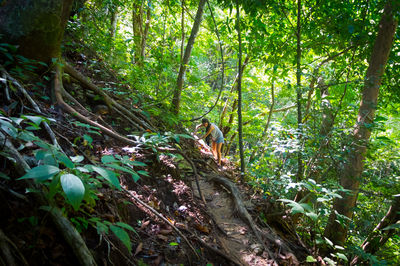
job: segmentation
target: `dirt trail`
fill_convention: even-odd
[[[249,226],[234,214],[234,204],[229,192],[223,187],[212,182],[207,181],[205,177],[200,177],[199,182],[200,188],[206,200],[209,214],[212,215],[213,219],[226,234],[220,233],[218,237],[220,244],[220,246],[224,248],[224,252],[240,265],[273,265],[271,261],[267,259],[268,257],[267,252],[263,250],[261,245],[257,241],[256,237]],[[197,186],[194,180],[192,183],[196,196],[198,196]]]

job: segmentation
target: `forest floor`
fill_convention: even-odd
[[[296,265],[303,264],[309,252],[290,225],[285,212],[246,185],[239,177],[237,167],[226,159],[223,166],[219,168],[208,149],[196,140],[181,137],[179,141],[163,140],[161,135],[148,131],[136,132],[138,137],[147,135],[147,140],[135,146],[123,144],[116,140],[103,134],[92,134],[94,129],[75,125],[75,116],[55,110],[47,103],[36,99],[44,116],[55,118],[51,128],[56,134],[65,153],[70,156],[83,155],[87,162],[100,164],[104,155],[123,156],[144,164],[135,167],[135,171],[147,171],[135,182],[129,174],[121,172],[119,178],[122,189],[118,190],[106,185],[96,191],[96,205],[85,205],[78,211],[63,207],[63,197],[59,195],[55,201],[81,233],[98,265]],[[12,180],[0,180],[0,212],[8,215],[0,224],[5,236],[0,235],[0,246],[11,246],[17,265],[71,265],[77,263],[74,253],[51,222],[47,214],[38,206],[31,193],[26,194],[26,187],[16,179],[17,175],[10,162],[4,162],[2,169]],[[114,224],[120,222],[130,225],[135,232],[128,231],[132,248],[131,252],[114,234],[101,232],[95,223],[89,221],[91,217]],[[116,84],[115,75],[106,68],[90,72],[78,58],[69,58],[77,64],[77,69],[103,87],[110,83]],[[92,116],[88,118],[114,127],[117,132],[126,132],[127,122],[117,113],[112,112],[101,116]],[[64,86],[82,105],[88,106],[79,84],[72,82]],[[40,147],[31,142],[19,152],[26,158],[34,158],[34,151]],[[82,139],[83,135],[90,135],[92,139],[90,145]],[[155,125],[159,119],[152,116],[151,120]],[[40,131],[41,137],[46,139],[46,133]],[[109,71],[108,81],[102,80]],[[279,212],[278,216],[267,216]],[[104,73],[101,77],[97,73]]]

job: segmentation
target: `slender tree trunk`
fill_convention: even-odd
[[[181,5],[181,50],[180,61],[182,65],[183,60],[184,50],[185,32],[185,26],[184,28],[185,15],[184,17],[185,12],[184,8],[185,2],[185,0],[182,0]]]
[[[302,105],[301,103],[302,99],[301,76],[301,0],[297,0],[297,30],[296,34],[297,40],[297,49],[296,62],[297,68],[296,75],[297,105],[297,111],[298,133],[298,138],[299,146],[301,147],[302,137]],[[299,149],[297,156],[298,165],[297,174],[297,181],[299,182],[302,178],[303,174],[303,170],[302,153],[301,148]]]
[[[111,12],[110,29],[110,42],[112,43],[114,41],[117,29],[118,17],[118,6],[115,6]]]
[[[325,230],[325,236],[335,244],[342,245],[346,238],[348,229],[347,225],[342,225],[337,222],[337,217],[336,212],[351,219],[353,215],[353,209],[356,204],[361,176],[364,166],[364,160],[368,142],[371,134],[370,127],[374,119],[378,96],[382,78],[392,45],[394,34],[397,26],[397,22],[394,18],[392,7],[392,1],[389,0],[386,5],[379,26],[377,37],[374,44],[364,83],[364,87],[356,125],[353,135],[354,140],[345,165],[340,178],[340,184],[343,188],[352,191],[349,193],[341,193],[342,198],[334,200],[333,210],[329,218],[327,226]]]
[[[134,48],[134,63],[140,65],[141,63],[141,47],[143,32],[143,0],[134,0],[132,6],[132,21]]]
[[[226,101],[220,116],[220,120],[219,127],[221,130],[224,126],[223,124],[224,120],[228,107],[230,99],[228,98]],[[230,93],[236,92],[237,88],[239,73],[237,73],[237,74],[234,81],[230,91]],[[247,65],[249,60],[249,56],[247,54],[246,57],[242,65],[241,69],[242,75],[244,70]],[[236,110],[230,110],[233,112]],[[223,133],[225,134],[224,131]]]
[[[274,84],[272,84],[271,91],[271,104],[269,112],[268,117],[266,124],[262,133],[262,135],[259,141],[262,145],[265,140],[271,119],[274,108],[275,103],[274,92]],[[252,152],[249,160],[249,164],[252,163],[256,155],[260,148],[259,146],[258,146],[254,148]],[[261,149],[261,153],[263,153],[265,149]]]
[[[31,59],[35,59],[47,63],[51,63],[51,58],[56,58],[60,56],[60,47],[63,36],[66,23],[68,19],[73,0],[55,1],[20,0],[16,1],[2,1],[0,9],[0,37],[0,41],[19,45],[17,53]]]
[[[151,0],[148,0],[148,3],[146,15],[145,27],[142,38],[141,43],[141,51],[140,56],[141,54],[141,60],[143,61],[145,57],[145,51],[148,34],[150,28],[151,16]]]
[[[387,241],[395,232],[395,229],[390,229],[382,230],[389,226],[397,223],[400,219],[400,194],[395,196],[393,202],[385,216],[370,234],[367,238],[363,243],[361,247],[366,253],[375,254]],[[357,256],[352,260],[351,265],[357,265],[359,261],[359,257]]]
[[[206,0],[200,0],[199,3],[196,15],[193,26],[191,32],[185,51],[182,62],[180,68],[177,80],[177,84],[172,101],[171,109],[175,114],[179,114],[181,96],[187,64],[189,63],[190,56],[194,45],[195,39],[199,30],[204,10],[204,5],[205,7]]]
[[[241,71],[242,63],[242,47],[241,36],[240,21],[240,17],[239,0],[236,1],[237,21],[237,27],[239,44],[238,65],[238,74],[239,72],[238,79],[238,130],[239,142],[240,164],[240,169],[241,167],[240,176],[243,181],[244,179],[245,171],[244,150],[243,146],[242,121],[242,92],[241,88],[242,78],[242,69]]]

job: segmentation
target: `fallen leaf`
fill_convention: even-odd
[[[147,221],[142,222],[140,229],[144,230],[142,229],[144,229],[149,225],[150,221],[151,220],[147,220]]]
[[[166,235],[171,233],[172,231],[172,229],[162,229],[162,231],[161,229],[159,233],[163,235]]]
[[[196,224],[195,227],[196,229],[204,233],[208,234],[210,233],[209,229],[205,226],[198,224]]]
[[[163,235],[158,234],[157,237],[158,238],[162,240],[167,242],[168,241],[168,237],[167,237]]]
[[[139,245],[137,247],[133,256],[135,256],[142,251],[143,245],[142,241],[140,244],[139,242]]]

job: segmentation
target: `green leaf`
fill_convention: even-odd
[[[137,175],[136,172],[131,169],[127,168],[128,167],[121,166],[117,164],[106,164],[106,166],[119,170],[129,173],[133,175]]]
[[[311,262],[309,263],[313,262],[317,262],[317,260],[311,256],[307,256],[306,261],[307,262]]]
[[[393,224],[386,227],[381,230],[385,230],[398,229],[400,228],[400,223],[395,223],[397,224]]]
[[[108,232],[108,226],[101,222],[96,222],[96,227],[98,235],[99,234],[105,233],[106,235]]]
[[[84,159],[84,157],[80,155],[76,155],[78,156],[70,156],[70,159],[73,161],[71,162],[79,163],[83,161]]]
[[[150,176],[147,171],[141,170],[137,171],[137,173],[141,174],[139,175]]]
[[[107,164],[105,163],[110,163],[117,162],[119,161],[115,159],[114,156],[110,155],[106,155],[101,158],[102,163]]]
[[[318,215],[316,213],[312,212],[306,212],[305,215],[309,217],[314,221],[316,221],[318,219]]]
[[[5,174],[2,172],[0,172],[0,178],[7,179],[5,180],[10,180],[10,177],[9,177]]]
[[[56,158],[61,162],[68,168],[72,169],[75,168],[75,164],[64,154],[59,152],[56,153]]]
[[[334,266],[337,264],[331,259],[327,257],[326,256],[323,260],[329,265]]]
[[[292,207],[291,212],[291,214],[302,213],[306,212],[305,211],[303,207],[298,203],[294,201],[286,199],[278,199],[278,201],[286,202],[288,206],[290,206]]]
[[[325,237],[324,238],[327,244],[333,247],[334,246],[332,241]]]
[[[335,255],[336,257],[345,261],[348,261],[348,259],[344,254],[340,253],[336,253]]]
[[[83,135],[84,140],[86,140],[90,145],[93,141],[93,138],[88,135],[84,134],[86,135]]]
[[[117,225],[123,228],[124,228],[133,232],[136,232],[133,227],[132,227],[129,225],[125,223],[120,222],[116,222],[116,226]]]
[[[121,188],[120,185],[119,181],[117,177],[114,172],[106,170],[106,169],[97,166],[89,165],[84,165],[86,166],[84,167],[90,171],[95,171],[107,180],[113,185],[119,189]]]
[[[18,133],[18,130],[9,122],[2,119],[0,119],[0,128],[9,135],[13,138],[16,138]]]
[[[61,176],[61,184],[64,191],[69,201],[76,211],[78,209],[81,202],[84,196],[85,190],[84,186],[80,178],[72,174],[65,174]]]
[[[60,172],[60,169],[57,167],[50,165],[41,165],[31,169],[23,176],[17,179],[18,180],[24,179],[28,179],[30,178],[35,179],[39,181],[44,181],[52,177],[56,174]]]
[[[131,253],[132,249],[130,239],[128,233],[120,227],[113,225],[111,225],[110,228],[113,233],[118,237],[127,248],[130,253]]]
[[[177,246],[180,244],[176,242],[170,242],[169,245],[172,246]]]
[[[19,133],[18,138],[27,142],[36,140],[36,141],[40,139],[31,132],[27,131],[23,131]]]
[[[130,161],[129,165],[130,164],[134,166],[147,166],[145,163],[137,161]]]
[[[31,121],[37,125],[38,127],[40,124],[44,119],[44,118],[39,116],[35,116],[23,115],[25,116],[20,116],[27,119]]]

